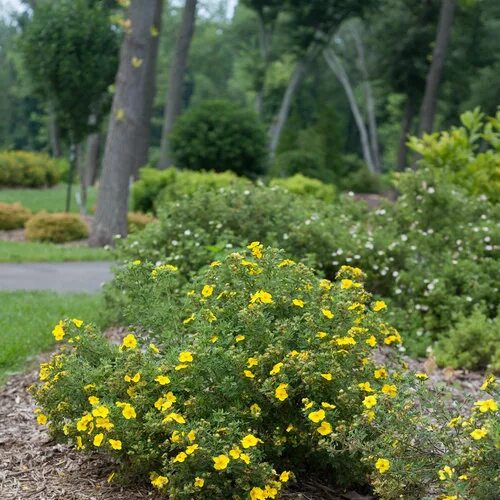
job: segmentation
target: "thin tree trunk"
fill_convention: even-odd
[[[61,137],[59,125],[57,121],[56,115],[51,106],[49,110],[49,121],[48,126],[49,136],[52,154],[53,157],[58,158],[62,156]]]
[[[355,98],[353,90],[347,74],[340,60],[333,51],[332,49],[325,49],[323,53],[327,64],[336,76],[344,89],[354,118],[360,135],[363,157],[368,169],[372,173],[376,173],[376,169],[373,162],[367,130],[360,110]]]
[[[434,119],[435,118],[438,92],[444,66],[448,44],[456,6],[456,0],[442,0],[435,45],[432,56],[432,60],[426,80],[426,86],[421,110],[419,135],[432,132]]]
[[[397,161],[396,167],[398,171],[404,170],[407,165],[407,155],[408,149],[407,144],[408,136],[410,132],[412,124],[413,119],[415,114],[415,106],[412,98],[409,95],[406,100],[405,106],[402,119],[400,139],[399,143]]]
[[[279,111],[275,120],[269,131],[270,146],[270,156],[272,160],[275,157],[281,136],[289,114],[293,98],[301,83],[305,75],[307,64],[305,59],[303,59],[298,61],[290,78],[280,106]]]
[[[141,64],[137,69],[144,69],[145,82],[143,91],[144,93],[144,106],[141,107],[141,112],[137,118],[140,124],[135,141],[135,158],[133,168],[131,174],[134,178],[138,177],[139,169],[147,164],[148,162],[151,133],[151,120],[156,89],[156,69],[162,17],[163,0],[143,0],[144,9],[150,9],[149,3],[154,4],[154,12],[148,28],[148,37],[147,42],[149,46],[146,51],[142,60]],[[140,58],[134,60],[137,65]]]
[[[76,160],[77,170],[79,173],[80,189],[78,203],[79,201],[79,210],[81,215],[87,215],[87,204],[88,182],[88,171],[87,169],[88,165],[83,153],[84,148],[82,142],[76,146]]]
[[[144,118],[149,101],[148,90],[150,86],[150,72],[146,61],[151,57],[150,53],[154,48],[150,38],[159,31],[158,16],[161,10],[162,0],[132,0],[128,11],[132,26],[125,35],[120,52],[120,62],[115,84],[116,91],[114,96],[103,162],[103,170],[98,197],[97,207],[90,239],[91,244],[98,246],[112,244],[115,235],[127,235],[127,216],[129,185],[129,179],[137,164],[137,136],[144,133]],[[140,65],[137,61],[144,61]]]
[[[95,184],[97,177],[99,161],[99,153],[101,138],[100,133],[96,132],[88,135],[87,141],[86,162],[87,163],[86,170],[86,182],[87,186],[92,186]]]
[[[366,107],[368,122],[368,129],[372,156],[375,168],[377,172],[381,171],[380,151],[379,149],[378,132],[376,120],[375,103],[373,95],[372,88],[366,64],[365,52],[363,42],[357,29],[353,27],[352,32],[358,55],[358,66],[363,77],[363,85],[366,103]]]
[[[171,154],[169,136],[177,118],[181,113],[182,109],[182,99],[183,87],[189,51],[195,27],[197,0],[186,0],[183,11],[181,23],[174,51],[172,63],[170,69],[168,86],[164,111],[164,120],[162,133],[161,144],[159,168],[164,169],[172,165],[173,159]]]

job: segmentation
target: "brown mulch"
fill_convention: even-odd
[[[102,500],[107,499],[120,500],[151,499],[155,500],[162,498],[147,485],[124,487],[114,483],[108,483],[107,478],[116,468],[112,461],[101,455],[77,453],[72,447],[54,442],[49,436],[45,427],[37,424],[34,415],[35,403],[26,389],[38,379],[38,369],[32,367],[28,372],[11,376],[4,386],[0,386],[0,500],[30,499],[41,500]],[[432,360],[417,361],[407,358],[412,370],[429,372],[432,385],[444,385],[460,400],[464,393],[471,395],[478,393],[483,378],[481,374],[437,368]],[[326,482],[312,480],[285,493],[283,497],[296,500],[367,500],[374,498],[353,492],[342,493],[334,489]],[[113,342],[119,343],[127,331],[123,328],[111,328],[105,334]],[[46,361],[51,353],[44,353],[38,357],[38,362]]]

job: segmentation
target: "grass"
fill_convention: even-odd
[[[28,262],[53,262],[76,261],[85,261],[108,260],[112,259],[111,252],[100,248],[94,248],[83,246],[66,247],[50,243],[32,242],[4,241],[0,241],[0,263],[11,262],[11,263]]]
[[[95,322],[99,325],[102,321],[104,308],[101,295],[71,294],[60,295],[54,292],[17,292],[0,292],[0,382],[5,379],[6,375],[22,368],[30,357],[49,349],[54,345],[54,339],[51,333],[53,327],[61,318],[68,317],[82,319],[86,322]]]
[[[44,210],[48,212],[65,212],[66,188],[68,187],[64,184],[59,184],[51,188],[39,189],[16,188],[0,189],[0,202],[7,203],[12,203],[19,202],[25,207],[30,209],[34,212],[38,212]],[[89,211],[95,206],[96,202],[97,190],[93,187],[88,188],[88,196],[87,207]],[[79,211],[75,198],[75,193],[79,190],[79,186],[75,185],[72,188],[71,212],[75,212]]]

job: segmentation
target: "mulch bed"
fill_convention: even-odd
[[[4,386],[0,387],[0,500],[30,499],[41,500],[84,500],[111,499],[115,500],[156,499],[162,498],[147,485],[124,487],[107,481],[108,476],[117,468],[111,461],[99,454],[80,454],[69,446],[56,443],[49,437],[45,427],[37,424],[34,415],[35,403],[25,389],[38,379],[38,369],[33,367],[27,372],[10,377]],[[446,369],[440,371],[431,360],[417,361],[408,359],[412,370],[430,372],[430,383],[446,386],[459,401],[464,394],[477,395],[482,381],[482,374]],[[308,500],[368,500],[373,497],[360,495],[355,492],[342,493],[325,483],[313,480],[285,493],[284,498]],[[105,333],[112,342],[119,342],[126,330],[122,328],[112,328]],[[50,353],[43,353],[36,361],[43,362],[49,358]]]

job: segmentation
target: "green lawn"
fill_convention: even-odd
[[[67,317],[82,319],[86,322],[94,322],[99,323],[102,319],[103,307],[101,295],[72,294],[59,294],[52,292],[14,292],[0,292],[0,383],[6,375],[22,368],[28,358],[50,348],[55,344],[51,333],[54,325],[61,319]]]
[[[0,189],[0,202],[7,203],[12,203],[19,202],[24,206],[35,212],[44,210],[50,212],[64,212],[65,208],[66,192],[66,184],[59,184],[53,188],[39,189]],[[87,207],[89,211],[95,206],[97,192],[95,188],[91,187],[88,192],[88,198]],[[72,188],[71,212],[78,212],[78,208],[75,197],[75,193],[79,190],[79,186],[75,185]]]
[[[112,257],[111,252],[101,248],[92,248],[84,246],[66,247],[50,243],[32,242],[0,241],[0,262],[50,262],[73,261],[83,261],[110,260]]]

